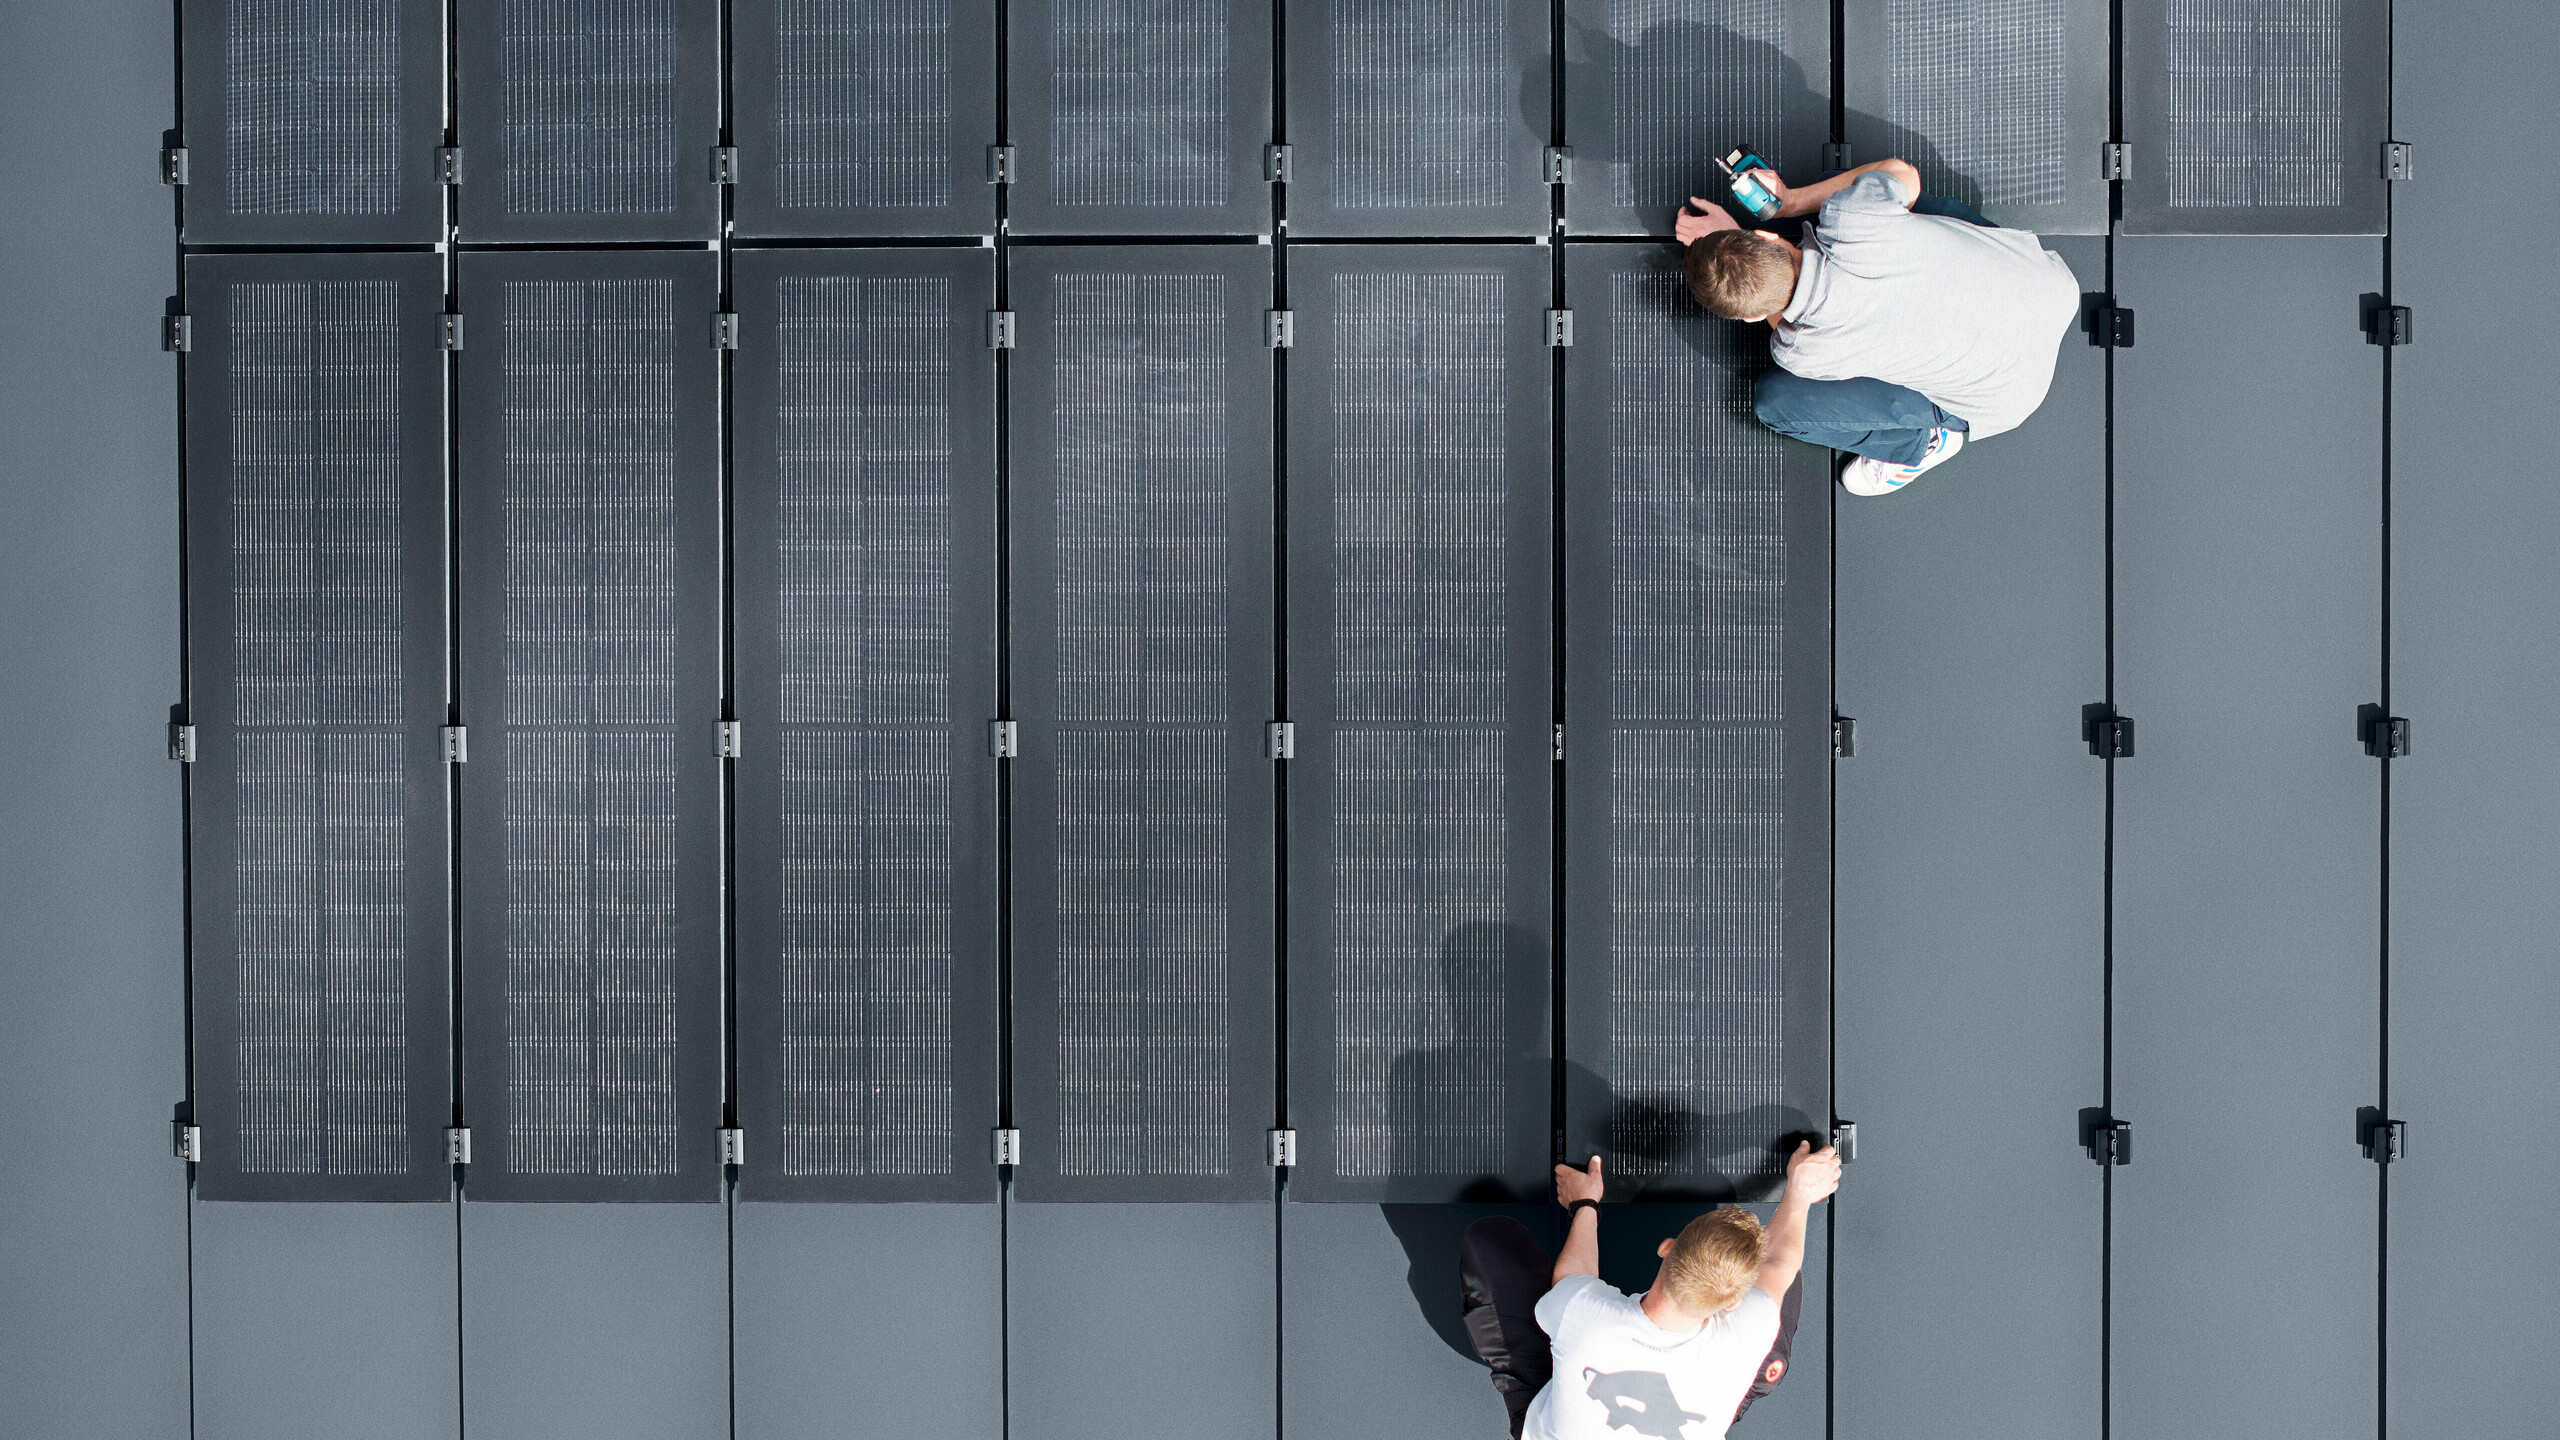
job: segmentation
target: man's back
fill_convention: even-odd
[[[1574,1275],[1555,1285],[1536,1305],[1536,1320],[1551,1338],[1554,1378],[1536,1397],[1523,1428],[1523,1440],[1622,1440],[1629,1435],[1678,1440],[1710,1440],[1725,1433],[1779,1331],[1778,1303],[1758,1289],[1746,1290],[1740,1302],[1686,1335],[1655,1327],[1637,1301],[1591,1275]]]
[[[2078,312],[2079,285],[2061,258],[2043,250],[2032,232],[1982,227],[1947,217],[1912,214],[1900,183],[1887,172],[1868,172],[1825,202],[1805,249],[1802,273],[1770,344],[1773,358],[1790,372],[1820,381],[1867,377],[1908,387],[1968,423],[1973,440],[2014,429],[2036,410],[2050,385],[2058,345]]]

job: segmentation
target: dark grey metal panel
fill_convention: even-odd
[[[2529,1435],[2560,1411],[2560,1321],[2537,1279],[2560,1271],[2550,1196],[2560,1192],[2560,1154],[2519,1137],[2515,1125],[2560,1092],[2560,1056],[2548,1034],[2560,1006],[2560,972],[2550,961],[2560,902],[2548,870],[2560,817],[2560,755],[2516,735],[2517,720],[2560,712],[2560,668],[2551,664],[2546,617],[2560,601],[2560,494],[2531,480],[2546,464],[2551,341],[2546,306],[2517,302],[2510,276],[2551,273],[2558,207],[2546,186],[2502,191],[2496,245],[2434,216],[2414,183],[2400,187],[2409,218],[2394,235],[2393,299],[2420,312],[2423,343],[2392,352],[2392,710],[2413,720],[2413,755],[2391,765],[2389,1113],[2409,1121],[2410,1152],[2390,1173],[2387,1423],[2391,1434]],[[2524,154],[2552,145],[2556,126],[2545,69],[2560,9],[2406,0],[2397,8],[2395,127],[2433,161],[2430,143],[2493,135]],[[2497,1182],[2474,1181],[2487,1156]]]
[[[988,1135],[997,1123],[997,760],[988,754],[986,723],[995,713],[994,353],[982,341],[994,289],[991,251],[909,248],[865,251],[746,251],[737,255],[733,300],[745,331],[734,365],[736,712],[746,744],[736,768],[739,1121],[751,1132],[740,1192],[755,1199],[996,1199]]]
[[[1897,155],[1918,167],[1925,190],[1969,203],[1997,224],[2055,234],[2105,234],[2111,199],[2102,170],[2103,148],[2110,138],[2110,0],[1848,0],[1843,13],[1844,98],[1848,141],[1857,164]],[[2153,161],[2136,146],[2136,163]]]
[[[2119,242],[2116,291],[2142,318],[2141,345],[2116,357],[2115,427],[2116,703],[2139,722],[2139,755],[2116,763],[2114,1112],[2135,1126],[2136,1161],[2113,1176],[2113,1419],[2120,1434],[2351,1433],[2374,1423],[2376,1177],[2354,1144],[2354,1112],[2376,1098],[2379,778],[2354,738],[2356,710],[2378,687],[2381,362],[2358,333],[2355,295],[2379,279],[2380,245],[2361,240]],[[2198,1197],[2212,1195],[2219,1215],[2215,1265],[2243,1306],[2199,1305],[2193,1273]]]
[[[1269,249],[1233,246],[1017,249],[1009,294],[1021,328],[1013,366],[1009,530],[1020,759],[1014,762],[1014,1103],[1027,1151],[1015,1185],[1026,1200],[1226,1200],[1269,1194],[1262,1134],[1273,1122],[1274,783],[1264,726],[1274,716],[1272,359],[1262,337],[1272,288]]]
[[[2052,389],[2037,415],[1892,496],[1838,501],[1838,709],[1860,720],[1857,757],[1838,762],[1837,1110],[1860,1124],[1861,1151],[1835,1207],[1835,1415],[1842,1432],[2024,1440],[2093,1440],[2099,1429],[2101,1174],[2071,1142],[2075,1112],[2102,1096],[2104,765],[2079,742],[2079,707],[2105,694],[2105,353],[2072,336],[2062,347]],[[1983,1156],[2000,1154],[2004,1244],[1950,1247],[1939,1239],[1979,1223]],[[2093,284],[2104,274],[2101,241],[2069,238],[2052,247]],[[1982,1355],[2001,1355],[1999,1384],[1976,1383]]]
[[[0,557],[12,622],[0,626],[0,714],[24,742],[0,749],[0,980],[10,998],[0,1017],[0,1152],[22,1158],[0,1173],[0,1385],[9,1431],[32,1437],[182,1440],[189,1432],[185,1167],[170,1157],[168,1120],[186,1090],[183,771],[161,759],[169,707],[181,697],[181,559],[173,360],[154,349],[149,330],[172,280],[169,197],[134,160],[151,153],[169,122],[173,6],[141,0],[0,9],[0,191],[21,218],[0,283],[10,401],[0,408]]]
[[[2123,194],[2123,233],[2141,235],[2222,234],[2373,235],[2386,230],[2387,202],[2380,155],[2390,115],[2389,6],[2374,0],[2126,0],[2122,8],[2124,137],[2134,148]]]
[[[1282,136],[1293,149],[1293,177],[1286,196],[1291,233],[1301,237],[1529,235],[1548,231],[1551,200],[1541,153],[1552,135],[1550,10],[1544,0],[1325,0],[1287,7],[1287,91]]]
[[[720,198],[711,163],[719,138],[721,14],[717,0],[457,0],[455,14],[460,139],[465,153],[456,217],[459,238],[480,241],[711,240],[719,231]]]
[[[1016,235],[1099,233],[1258,234],[1271,230],[1271,195],[1262,150],[1271,139],[1272,8],[1259,0],[1029,0],[1014,12],[1010,33],[1009,140],[1018,147],[1020,171],[1008,198],[1009,224]]]
[[[475,1131],[472,1193],[500,1200],[712,1200],[719,1196],[721,767],[717,757],[720,621],[719,388],[711,318],[717,302],[716,258],[704,251],[471,254],[462,259],[461,300],[472,323],[460,366],[462,703],[473,741],[461,791],[465,1119]]]
[[[1748,145],[1799,182],[1815,178],[1831,131],[1831,25],[1829,0],[1565,0],[1565,135],[1573,167],[1565,195],[1567,228],[1577,234],[1670,234],[1675,211],[1691,197],[1724,198],[1730,189],[1713,161],[1737,145]]]
[[[1289,693],[1298,757],[1286,767],[1289,861],[1289,1115],[1302,1140],[1292,1193],[1309,1200],[1499,1200],[1545,1193],[1554,1129],[1550,991],[1552,972],[1551,358],[1543,318],[1552,298],[1548,251],[1530,246],[1293,247],[1290,286],[1297,327],[1289,372]]]
[[[463,1433],[496,1440],[697,1440],[728,1433],[731,1403],[727,1209],[708,1206],[524,1205],[467,1203],[463,1206],[460,1331],[465,1370]]]
[[[1753,416],[1752,383],[1768,365],[1766,330],[1710,317],[1688,295],[1676,251],[1662,246],[1572,245],[1565,260],[1576,342],[1566,353],[1565,493],[1579,498],[1564,518],[1566,653],[1566,1154],[1605,1154],[1616,1197],[1721,1201],[1775,1196],[1796,1140],[1826,1133],[1830,1124],[1831,686],[1831,463],[1829,452],[1778,437]]]
[[[1476,1440],[1500,1434],[1506,1415],[1487,1368],[1475,1357],[1462,1327],[1457,1256],[1465,1229],[1477,1219],[1504,1214],[1520,1220],[1551,1250],[1562,1240],[1555,1206],[1540,1205],[1288,1205],[1282,1208],[1282,1424],[1291,1437],[1379,1435],[1409,1440]]]
[[[244,1205],[196,1205],[192,1232],[196,1381],[196,1436],[204,1440],[323,1440],[357,1434],[393,1440],[436,1440],[456,1434],[460,1419],[456,1215],[450,1206]]]
[[[191,242],[307,244],[429,242],[440,237],[444,216],[436,153],[444,131],[445,67],[442,6],[438,0],[183,0],[184,137],[191,165],[185,193],[185,238]]]
[[[996,204],[987,151],[995,142],[995,0],[735,0],[732,9],[734,127],[742,157],[733,208],[740,236],[871,236],[992,234]]]
[[[198,1190],[205,1199],[436,1200],[449,1193],[443,1131],[450,1118],[448,781],[439,739],[446,706],[446,458],[443,366],[435,342],[444,278],[434,255],[196,256],[187,263],[194,336],[187,399],[193,701],[201,755],[190,775],[198,1122],[207,1132]]]
[[[746,1205],[737,1207],[734,1228],[736,1435],[742,1440],[785,1440],[839,1433],[856,1424],[865,1433],[995,1436],[1003,1433],[1003,1227],[997,1207],[976,1205]]]
[[[1009,1434],[1016,1440],[1117,1440],[1136,1431],[1177,1427],[1182,1434],[1266,1440],[1275,1434],[1275,1206],[1268,1199],[1258,1204],[1015,1205],[1009,1223]],[[1133,1418],[1133,1406],[1154,1409],[1159,1419]]]

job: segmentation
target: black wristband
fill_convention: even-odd
[[[1589,1198],[1583,1198],[1574,1201],[1567,1205],[1569,1221],[1574,1212],[1578,1211],[1585,1207],[1589,1207],[1595,1210],[1602,1204],[1600,1200]]]

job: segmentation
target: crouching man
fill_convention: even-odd
[[[1841,1167],[1836,1151],[1800,1143],[1788,1166],[1784,1193],[1766,1229],[1749,1211],[1730,1205],[1698,1217],[1656,1250],[1661,1262],[1650,1288],[1632,1298],[1599,1279],[1598,1212],[1604,1185],[1598,1156],[1584,1169],[1556,1166],[1557,1200],[1571,1215],[1563,1253],[1551,1258],[1522,1225],[1506,1217],[1479,1221],[1464,1238],[1460,1260],[1465,1328],[1510,1411],[1511,1434],[1524,1440],[1623,1440],[1620,1431],[1675,1440],[1713,1440],[1784,1376],[1801,1303],[1800,1277],[1810,1207],[1836,1191]]]
[[[2050,385],[2060,343],[2078,312],[2080,288],[2068,266],[2027,231],[1998,228],[1960,203],[1922,195],[1917,169],[1890,158],[1792,190],[1766,169],[1750,172],[1781,199],[1781,216],[1817,216],[1800,247],[1769,231],[1744,231],[1722,206],[1698,199],[1675,222],[1690,291],[1702,307],[1725,318],[1770,323],[1774,369],[1762,375],[1755,397],[1759,419],[1777,432],[1858,455],[1841,474],[1844,487],[1857,496],[1887,494],[1955,455],[1965,444],[2018,427],[2038,408]]]

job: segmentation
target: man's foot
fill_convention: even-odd
[[[1955,455],[1964,445],[1965,432],[1939,426],[1932,433],[1928,450],[1916,464],[1900,465],[1866,457],[1854,457],[1842,471],[1841,483],[1850,494],[1860,496],[1879,496],[1897,490],[1926,471]]]

